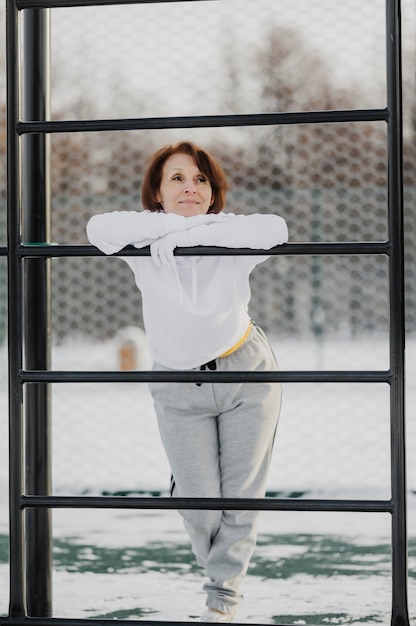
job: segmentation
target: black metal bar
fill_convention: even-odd
[[[401,27],[401,0],[387,0],[386,4],[387,102],[389,112],[388,135],[388,200],[389,236],[392,243],[390,263],[390,365],[393,375],[390,394],[391,434],[391,474],[393,507],[392,522],[392,626],[407,626],[409,622],[407,590],[408,578],[407,555],[405,428],[405,366],[404,357],[405,351],[404,260],[403,197],[402,94]]]
[[[265,255],[368,255],[390,255],[391,246],[389,242],[307,242],[303,243],[290,243],[264,250],[245,248],[227,248],[210,246],[198,247],[179,247],[174,250],[174,254],[180,256],[190,256],[194,255],[207,256],[225,256],[242,255],[246,256]],[[107,256],[92,245],[54,245],[47,244],[35,245],[23,244],[18,247],[18,251],[21,257],[76,257]],[[130,246],[110,256],[150,256],[150,246],[138,249]]]
[[[47,121],[50,117],[50,9],[30,9],[22,14],[23,47],[22,114],[26,120],[40,119]],[[26,135],[22,142],[22,207],[24,240],[31,242],[50,242],[50,137],[45,135]],[[25,362],[28,368],[48,370],[50,366],[51,332],[51,313],[50,258],[26,259],[24,266],[24,340]],[[47,495],[51,494],[50,389],[47,381],[25,387],[25,445],[26,491],[32,494]],[[50,510],[33,510],[26,513],[26,574],[27,610],[29,615],[46,617],[52,615],[52,539]]]
[[[20,10],[31,8],[54,8],[71,7],[94,6],[110,5],[137,4],[160,4],[184,2],[218,1],[220,0],[18,0],[16,3],[17,8]]]
[[[128,383],[169,382],[173,383],[198,382],[224,383],[239,382],[264,382],[341,383],[381,383],[390,384],[392,375],[390,371],[272,371],[242,371],[238,372],[202,371],[198,370],[190,371],[51,371],[40,370],[36,371],[20,370],[18,379],[23,383],[47,382],[54,383],[111,383],[115,382]]]
[[[92,617],[93,618],[48,618],[47,622],[39,618],[28,617],[21,619],[0,618],[0,626],[44,626],[48,625],[53,626],[90,626],[94,623],[94,626],[114,626],[114,620],[105,619]],[[188,626],[195,622],[185,621],[180,621],[148,620],[143,619],[137,620],[121,620],[117,619],[117,626],[155,626],[159,625],[170,626]],[[247,626],[247,623],[243,623],[233,622],[235,626]],[[289,624],[279,623],[273,622],[275,626],[290,626]],[[266,626],[264,625],[251,622],[249,626]]]
[[[22,387],[16,374],[22,366],[22,287],[20,258],[16,251],[21,239],[20,234],[20,142],[15,130],[16,122],[20,115],[19,104],[19,39],[18,14],[13,0],[6,0],[6,65],[7,87],[7,218],[8,258],[8,310],[9,408],[9,566],[10,585],[9,604],[9,615],[17,619],[26,614],[24,569],[25,560],[24,547],[24,531],[23,516],[18,502],[24,487],[22,455],[23,441],[23,412]]]
[[[45,620],[41,618],[28,617],[18,618],[4,618],[0,617],[0,626],[91,626],[92,622],[96,626],[114,626],[114,620],[99,618],[62,618],[56,617]],[[156,619],[154,620],[147,620],[143,619],[137,620],[132,619],[126,620],[121,620],[117,619],[117,625],[124,626],[155,626],[159,625],[170,626],[188,626],[195,622],[185,621],[169,621]],[[274,622],[275,626],[291,626],[288,624]],[[234,622],[234,626],[246,626],[246,624]],[[266,626],[252,622],[250,626]]]
[[[230,127],[275,125],[306,124],[356,122],[388,121],[388,109],[367,109],[358,110],[287,112],[281,112],[261,114],[221,115],[124,119],[52,121],[44,121],[18,122],[15,127],[18,134],[39,133],[84,132],[164,129]]]
[[[34,496],[21,496],[21,508],[42,508],[74,508],[93,509],[98,508],[109,509],[113,508],[128,509],[147,509],[170,510],[194,509],[203,510],[251,510],[267,511],[350,512],[361,512],[392,513],[392,502],[388,500],[366,500],[352,499],[348,500],[271,498],[248,499],[228,498],[194,498],[142,497],[102,496],[52,496],[48,497]]]
[[[53,626],[90,626],[94,623],[94,626],[114,626],[114,620],[95,618],[75,619],[77,618],[48,618],[47,622],[39,618],[33,618],[29,617],[22,619],[0,618],[0,626],[46,626],[46,624]],[[170,626],[188,626],[195,622],[185,621],[179,621],[147,620],[143,619],[137,620],[117,620],[117,626],[155,626],[159,625]],[[247,624],[234,622],[234,626],[247,626]],[[274,622],[274,626],[290,626],[287,624],[278,624]],[[265,626],[261,624],[251,623],[251,626]]]
[[[176,0],[19,0],[6,0],[7,7],[8,145],[8,232],[9,328],[10,459],[10,615],[4,623],[30,623],[44,626],[46,620],[25,617],[23,529],[21,509],[39,510],[62,507],[91,508],[189,508],[191,499],[151,498],[98,498],[56,497],[48,495],[23,495],[22,443],[23,439],[22,408],[23,383],[30,383],[29,387],[56,382],[137,382],[160,381],[174,382],[201,381],[232,382],[236,380],[265,380],[291,382],[324,382],[385,383],[390,385],[391,413],[392,499],[388,501],[274,500],[245,501],[196,499],[195,508],[259,508],[265,510],[345,511],[388,512],[392,514],[392,563],[393,581],[392,626],[408,626],[407,588],[405,439],[404,406],[404,309],[402,151],[400,0],[386,0],[387,48],[387,108],[356,111],[327,111],[230,116],[173,117],[123,120],[45,121],[38,115],[31,115],[29,121],[19,121],[17,10],[46,7],[162,3]],[[226,374],[211,372],[54,372],[44,368],[22,370],[22,304],[21,259],[45,261],[54,256],[100,256],[100,252],[90,246],[20,246],[20,201],[19,134],[26,137],[57,132],[83,132],[152,129],[332,123],[382,121],[388,122],[389,206],[390,243],[316,243],[290,244],[267,251],[229,250],[214,248],[177,249],[179,255],[206,254],[385,254],[390,256],[390,371],[304,372],[235,372]],[[48,623],[77,626],[89,624],[90,620],[47,619]],[[123,250],[123,256],[147,256],[150,250]],[[7,251],[0,247],[0,255]],[[98,620],[104,624],[111,620]]]

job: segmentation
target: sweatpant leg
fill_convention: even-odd
[[[217,403],[221,410],[218,420],[220,455],[221,492],[223,498],[261,498],[265,496],[266,484],[281,401],[281,386],[277,383],[242,383],[227,385],[214,385]],[[259,511],[224,511],[219,531],[212,544],[206,567],[207,574],[210,580],[204,587],[208,595],[206,605],[223,611],[240,600],[238,589],[246,572],[256,543]],[[224,359],[217,359],[217,368],[224,371],[255,370],[277,370],[277,365],[274,356],[261,330],[254,327],[249,339],[237,352]]]
[[[175,485],[173,496],[178,497],[221,497],[219,457],[218,428],[217,420],[218,410],[215,403],[212,387],[207,385],[164,383],[154,383],[149,386],[154,402],[161,437],[172,472]],[[193,551],[199,564],[205,568],[213,540],[219,529],[223,511],[197,510],[180,510],[185,526],[189,535]],[[168,369],[156,364],[154,369]]]
[[[280,407],[281,392],[279,383],[232,383],[214,384],[204,383],[200,386],[186,383],[182,385],[155,383],[150,386],[162,439],[176,484],[175,495],[186,497],[237,497],[258,498],[264,496],[268,469]],[[245,574],[256,542],[258,511],[192,511],[182,512],[198,563],[205,566],[209,581],[204,587],[207,594],[207,606],[228,612],[241,598],[238,589]],[[254,326],[245,344],[230,356],[217,359],[217,369],[225,371],[276,370],[277,366],[272,352],[261,330]],[[155,369],[166,369],[156,364]]]

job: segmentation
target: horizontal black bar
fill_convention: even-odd
[[[390,371],[301,371],[236,371],[230,372],[190,370],[164,371],[76,371],[20,370],[17,378],[23,383],[41,382],[58,383],[133,383],[166,382],[171,383],[202,382],[220,383],[251,382],[258,383],[263,382],[342,383],[391,383],[392,375]]]
[[[266,250],[243,248],[230,248],[209,246],[199,247],[179,247],[174,250],[174,254],[180,256],[225,256],[288,255],[371,255],[390,254],[391,246],[390,242],[305,242],[303,243],[289,243]],[[85,257],[106,256],[94,246],[84,245],[58,245],[46,244],[23,244],[17,247],[18,254],[22,257]],[[111,256],[150,256],[150,246],[138,249],[130,246]]]
[[[85,618],[35,617],[30,617],[26,616],[18,616],[0,617],[0,626],[114,626],[115,622],[115,618],[111,619],[95,618],[97,617]],[[153,620],[141,619],[139,620],[130,619],[126,620],[116,619],[117,626],[156,626],[160,625],[169,626],[188,626],[195,623],[195,620],[189,621],[169,621],[157,619]],[[273,621],[274,626],[291,626],[286,623]],[[247,626],[247,623],[241,623],[233,621],[234,626]],[[263,624],[250,622],[250,626],[266,626]],[[313,622],[309,622],[310,626],[314,626]]]
[[[167,3],[213,1],[220,1],[218,0],[17,0],[16,5],[19,10],[31,8],[55,8],[70,7],[93,6],[112,5],[135,4],[160,4]]]
[[[387,109],[366,109],[362,110],[339,110],[292,112],[281,112],[262,114],[195,116],[148,118],[89,120],[31,121],[19,121],[16,125],[16,131],[19,135],[33,133],[87,132],[106,131],[141,130],[191,128],[228,127],[277,125],[352,122],[387,121],[389,116]]]
[[[7,256],[8,250],[6,246],[0,246],[0,256]]]
[[[261,498],[257,499],[239,498],[190,498],[148,497],[102,496],[32,496],[22,495],[20,499],[21,508],[91,508],[144,509],[180,510],[184,509],[229,510],[291,511],[338,512],[391,512],[393,507],[391,500],[361,500],[355,499],[345,500],[315,499],[297,499]]]

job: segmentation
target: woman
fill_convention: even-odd
[[[288,233],[285,221],[279,216],[258,214],[246,216],[223,213],[227,186],[223,170],[212,156],[191,142],[182,142],[161,148],[150,160],[142,185],[142,202],[145,210],[140,212],[113,212],[92,217],[87,226],[87,234],[91,243],[107,254],[118,252],[129,244],[139,248],[150,245],[151,257],[124,257],[135,274],[136,283],[142,294],[144,323],[155,370],[171,370],[268,371],[277,369],[275,358],[263,332],[248,316],[248,305],[250,297],[249,276],[255,266],[269,257],[265,256],[173,256],[175,247],[198,246],[265,249],[287,242]],[[178,497],[229,498],[264,498],[267,475],[280,408],[281,390],[278,383],[208,383],[152,383],[150,387],[162,439],[172,471],[172,494]],[[257,511],[230,511],[184,510],[182,514],[197,562],[205,568],[208,580],[204,586],[207,607],[200,619],[205,622],[232,622],[240,599],[238,590],[249,564],[256,540]]]

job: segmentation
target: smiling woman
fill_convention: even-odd
[[[250,297],[249,275],[256,265],[267,259],[266,255],[205,256],[177,257],[172,253],[176,247],[206,245],[265,250],[288,241],[286,221],[276,215],[257,214],[246,216],[223,213],[227,184],[221,167],[209,153],[189,141],[160,149],[151,159],[143,182],[143,212],[116,212],[95,216],[88,222],[87,233],[90,241],[106,253],[114,253],[129,244],[139,248],[150,244],[151,257],[124,257],[133,271],[143,299],[143,317],[155,370],[277,371],[277,365],[273,352],[263,332],[249,317],[248,308]],[[281,391],[279,383],[213,383],[209,381],[184,383],[152,383],[150,387],[162,440],[172,472],[172,494],[179,497],[236,498],[264,498],[276,427],[280,411]],[[246,573],[256,543],[258,511],[185,510],[181,511],[198,565],[204,567],[208,579],[204,586],[207,608],[201,616],[203,622],[232,622],[241,598],[239,588]]]
[[[175,213],[186,216],[211,213],[219,213],[224,209],[226,193],[228,186],[223,170],[211,155],[191,142],[182,141],[176,144],[166,146],[157,151],[150,160],[144,178],[142,188],[142,199],[143,207],[148,210],[169,213]],[[194,206],[186,207],[187,202]],[[191,195],[193,200],[188,200]]]
[[[162,179],[159,191],[156,195],[156,199],[161,205],[165,213],[174,213],[188,217],[196,215],[203,215],[207,213],[213,202],[214,198],[210,182],[206,176],[202,174],[190,155],[177,153],[171,156],[164,165]]]

